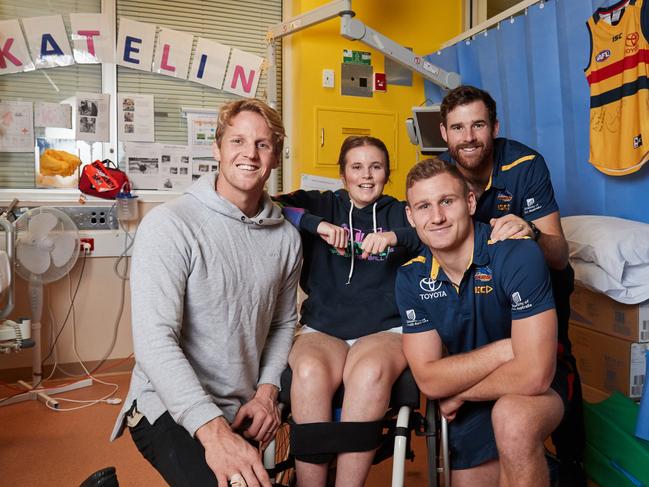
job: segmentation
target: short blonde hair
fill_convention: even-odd
[[[285,130],[279,113],[264,102],[258,99],[241,99],[228,102],[220,107],[215,137],[216,143],[220,146],[226,128],[234,117],[240,113],[245,111],[249,111],[257,113],[265,120],[273,135],[274,155],[281,160],[281,155],[284,143],[285,134]]]
[[[447,174],[460,182],[465,196],[469,193],[470,189],[466,180],[455,165],[446,162],[437,157],[432,157],[421,161],[414,165],[407,174],[406,181],[406,192],[417,182],[435,177],[441,174]]]

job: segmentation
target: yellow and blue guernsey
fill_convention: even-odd
[[[508,240],[492,244],[489,240],[491,229],[487,224],[474,222],[475,237],[473,259],[458,287],[451,282],[427,248],[417,257],[402,266],[397,274],[396,295],[404,333],[417,333],[436,330],[450,355],[471,351],[488,343],[511,337],[512,320],[527,318],[554,307],[549,271],[538,245],[530,239]],[[453,468],[468,468],[498,457],[489,413],[494,402],[473,402],[464,404],[449,427],[449,444]],[[568,393],[563,367],[557,366],[558,373],[552,386],[564,399]]]
[[[525,145],[513,140],[498,137],[494,142],[494,165],[491,177],[484,192],[480,197],[474,218],[488,224],[491,218],[497,218],[510,213],[517,215],[529,222],[552,213],[558,210],[548,169],[543,156]],[[439,156],[443,161],[456,164],[448,151]]]
[[[590,162],[599,170],[609,175],[618,176],[636,172],[649,158],[649,2],[645,0],[622,0],[614,5],[598,9],[587,22],[591,43],[589,63],[585,71],[590,88]]]

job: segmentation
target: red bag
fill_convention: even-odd
[[[113,164],[111,160],[106,159],[102,162],[98,160],[89,165],[84,166],[79,182],[79,190],[84,193],[93,196],[105,199],[115,199],[117,194],[121,191],[130,192],[130,183],[126,174],[117,168],[108,167],[109,164]]]

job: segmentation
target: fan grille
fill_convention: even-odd
[[[16,271],[19,276],[28,281],[37,279],[45,284],[60,279],[70,271],[78,259],[80,242],[77,227],[67,214],[55,208],[47,207],[40,207],[29,210],[19,217],[15,222],[16,234]]]

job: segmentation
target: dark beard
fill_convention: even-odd
[[[470,171],[482,167],[492,158],[493,152],[493,141],[490,141],[486,144],[459,144],[453,148],[449,148],[449,152],[453,158],[460,167]],[[482,149],[482,156],[478,159],[467,159],[462,156],[460,150],[468,147],[478,147]]]

